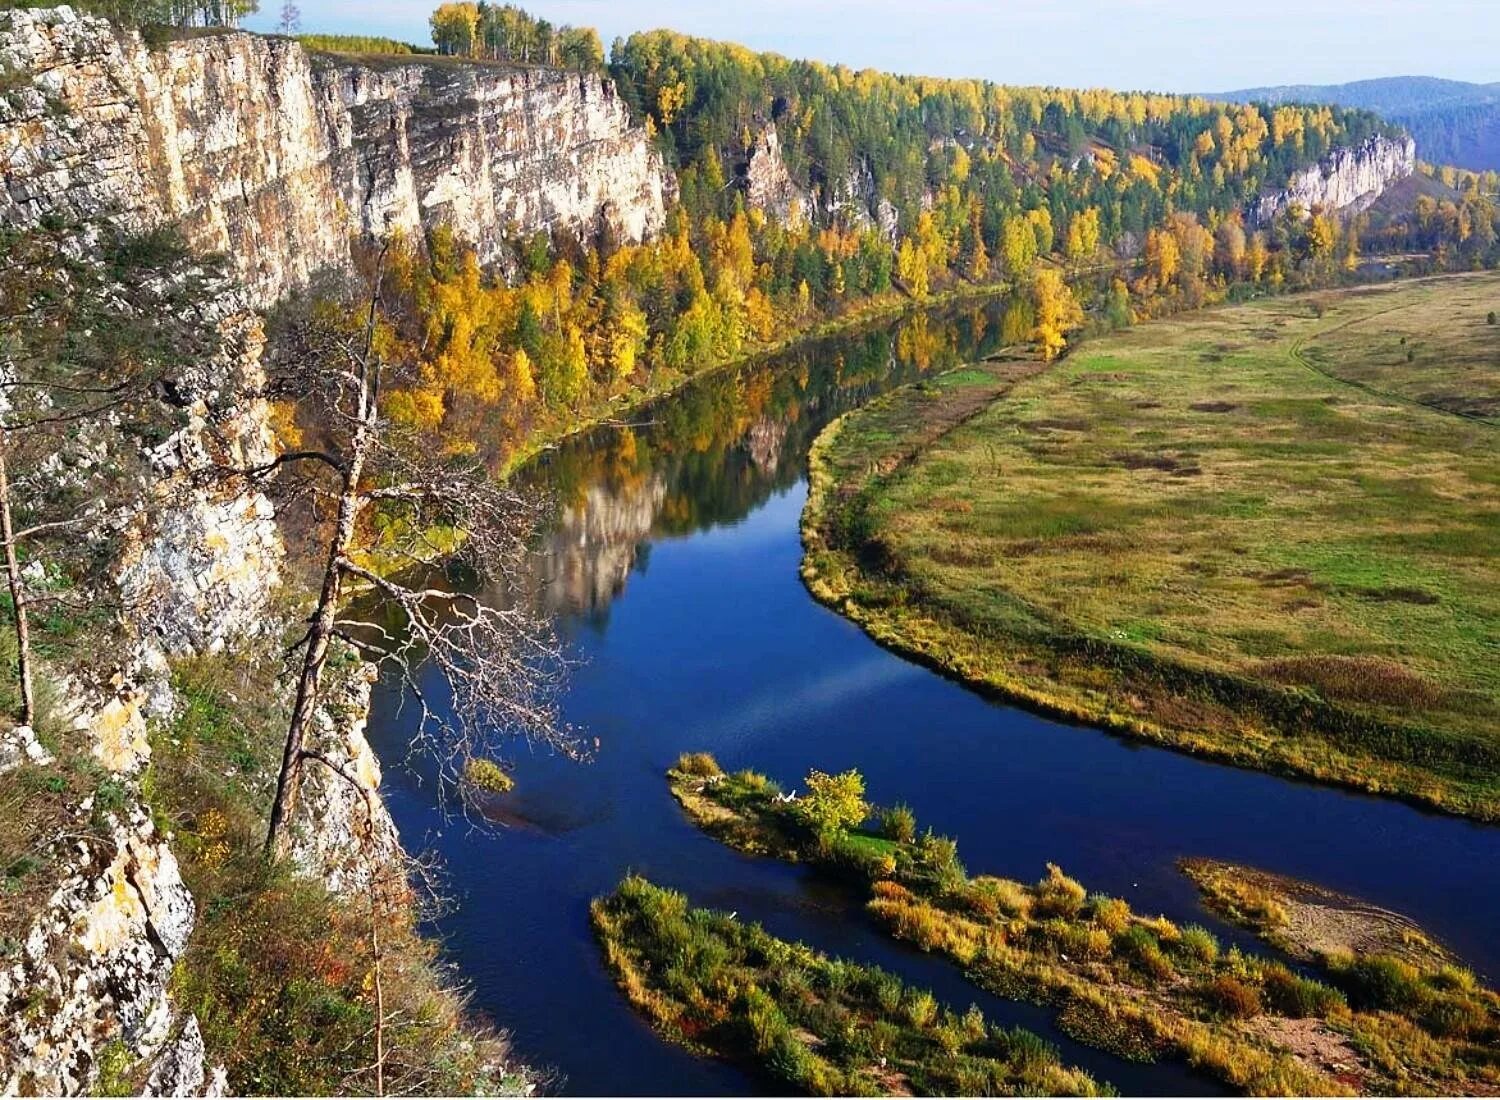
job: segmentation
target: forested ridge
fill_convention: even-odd
[[[680,199],[661,238],[644,244],[539,237],[518,243],[516,273],[508,283],[489,277],[451,235],[398,244],[394,320],[422,380],[390,398],[397,414],[454,440],[516,440],[631,392],[654,392],[695,370],[740,356],[875,302],[927,299],[942,290],[1002,281],[1032,291],[1036,317],[1028,336],[1050,355],[1083,318],[1067,273],[1093,273],[1099,317],[1111,324],[1204,304],[1241,290],[1291,288],[1338,281],[1357,267],[1365,224],[1324,211],[1290,210],[1271,224],[1253,225],[1244,213],[1257,197],[1334,149],[1401,132],[1367,112],[1336,107],[1235,105],[1152,93],[1008,87],[987,81],[914,78],[788,58],[657,30],[614,42],[608,72],[677,175]],[[582,33],[531,19],[514,7],[462,3],[442,5],[433,16],[434,36],[448,53],[517,60]],[[1494,258],[1494,209],[1471,179],[1464,202],[1430,210],[1420,229],[1425,249],[1451,236],[1444,263],[1474,265]],[[1420,234],[1405,223],[1381,225],[1381,247],[1406,247]]]
[[[1449,164],[1477,171],[1500,170],[1500,84],[1481,84],[1417,76],[1381,78],[1336,85],[1291,85],[1253,88],[1224,93],[1218,97],[1235,101],[1340,103],[1373,111],[1409,131],[1417,143],[1419,156],[1438,164]]]
[[[1365,250],[1421,250],[1439,267],[1480,267],[1497,259],[1494,205],[1479,177],[1451,174],[1424,199],[1418,218],[1345,219],[1333,211],[1289,209],[1263,225],[1249,218],[1256,199],[1335,150],[1401,132],[1367,111],[1322,105],[1235,104],[1153,93],[1007,86],[989,81],[903,76],[784,57],[662,30],[614,41],[608,61],[593,29],[550,24],[512,5],[459,2],[436,7],[430,26],[439,53],[494,63],[567,66],[610,78],[676,176],[678,198],[659,237],[642,243],[556,232],[516,239],[501,270],[483,270],[468,243],[445,230],[389,242],[385,329],[409,367],[386,395],[393,417],[501,462],[620,403],[663,391],[695,372],[780,343],[815,327],[945,293],[1002,283],[1031,292],[1035,317],[1026,336],[1050,357],[1089,311],[1103,324],[1117,325],[1242,294],[1324,285],[1352,277]],[[309,44],[350,54],[399,52],[399,43],[324,35]],[[108,11],[120,0],[86,0],[85,6]],[[202,8],[161,0],[162,8]]]

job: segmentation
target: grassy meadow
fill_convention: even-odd
[[[1495,414],[1500,382],[1500,276],[1486,273],[1264,301],[1139,326],[1087,342],[1049,371],[1002,378],[1003,364],[985,364],[886,397],[833,425],[815,447],[803,574],[816,595],[860,621],[877,639],[1012,700],[1223,759],[1395,794],[1490,821],[1500,817],[1500,459]]]

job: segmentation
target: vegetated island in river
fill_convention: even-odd
[[[716,1055],[744,1064],[784,1086],[817,1095],[1110,1095],[1084,1071],[1061,1064],[1054,1049],[1029,1031],[991,1026],[976,1006],[961,1015],[939,1005],[930,992],[910,986],[881,969],[829,958],[803,945],[775,939],[759,925],[741,923],[733,915],[689,908],[686,897],[633,875],[591,906],[593,923],[618,982],[631,1001],[666,1036],[699,1053]]]
[[[1089,341],[1045,373],[987,362],[889,394],[829,426],[812,450],[803,575],[813,595],[856,621],[878,641],[989,692],[1059,715],[1235,763],[1391,794],[1488,821],[1500,820],[1500,669],[1492,644],[1500,629],[1500,511],[1496,498],[1500,276],[1477,274],[1264,301],[1151,323]]]
[[[809,775],[801,798],[786,796],[774,781],[750,770],[727,775],[708,753],[685,754],[667,776],[671,791],[693,823],[725,843],[744,852],[807,863],[867,894],[867,911],[890,935],[963,966],[968,979],[993,994],[1057,1007],[1059,1027],[1081,1042],[1136,1060],[1177,1059],[1252,1095],[1303,1095],[1494,1092],[1500,1085],[1500,998],[1407,920],[1306,884],[1226,864],[1195,860],[1187,867],[1211,908],[1258,931],[1289,956],[1284,960],[1223,947],[1207,928],[1134,913],[1126,900],[1095,894],[1053,865],[1036,885],[966,872],[953,839],[920,831],[908,807],[870,807],[858,772]]]

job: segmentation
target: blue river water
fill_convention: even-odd
[[[714,1094],[762,1092],[765,1083],[660,1041],[616,992],[588,927],[587,904],[630,870],[834,954],[883,965],[961,1008],[977,1002],[991,1018],[1026,1025],[1060,1046],[1063,1055],[1129,1094],[1216,1093],[1215,1084],[1176,1065],[1137,1066],[1072,1042],[1054,1029],[1049,1011],[985,996],[950,965],[895,944],[872,926],[851,899],[791,866],[739,856],[684,822],[662,778],[682,750],[711,750],[726,768],[755,767],[792,785],[811,768],[861,770],[875,802],[908,801],[922,824],[956,837],[969,870],[1034,880],[1053,861],[1091,888],[1126,897],[1136,909],[1209,925],[1227,939],[1247,942],[1204,912],[1174,862],[1190,854],[1221,858],[1313,880],[1414,917],[1484,974],[1500,974],[1500,831],[1393,802],[1207,762],[992,703],[883,649],[809,597],[798,577],[806,447],[824,423],[891,386],[989,353],[1026,322],[1005,302],[897,323],[808,346],[705,381],[643,413],[638,428],[588,434],[546,457],[536,472],[564,505],[538,559],[539,590],[578,662],[562,700],[564,718],[598,742],[593,761],[582,764],[518,745],[501,827],[481,829],[443,817],[430,787],[399,766],[411,730],[392,688],[379,692],[369,734],[387,767],[387,798],[408,846],[440,854],[453,904],[432,925],[485,1016],[512,1033],[518,1057],[559,1071],[561,1091],[576,1094]]]

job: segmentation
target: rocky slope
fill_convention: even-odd
[[[855,227],[876,227],[893,244],[897,239],[899,218],[897,210],[889,200],[879,196],[867,164],[859,163],[845,176],[828,185],[809,190],[796,183],[785,161],[778,131],[774,124],[766,124],[759,132],[737,172],[737,182],[743,191],[748,205],[788,224],[813,220],[821,224],[838,224]]]
[[[91,675],[74,677],[59,669],[66,720],[120,804],[105,813],[106,830],[82,828],[98,812],[91,794],[72,809],[81,828],[53,842],[54,887],[17,947],[0,958],[0,1095],[75,1094],[96,1088],[106,1062],[146,1080],[149,1093],[179,1095],[223,1092],[227,1082],[208,1058],[196,1020],[174,1010],[169,980],[193,930],[197,906],[181,877],[170,843],[147,811],[141,787],[151,758],[148,722],[168,717],[181,705],[169,685],[168,659],[215,652],[258,636],[279,637],[280,621],[270,605],[281,580],[284,557],[271,503],[261,495],[194,477],[213,463],[253,464],[268,459],[274,447],[260,385],[261,326],[237,287],[224,283],[201,307],[220,337],[216,352],[183,367],[173,383],[188,407],[184,425],[150,453],[140,499],[126,520],[112,601],[121,608],[109,659]],[[346,897],[365,888],[373,868],[401,860],[399,840],[377,793],[381,772],[362,734],[372,676],[357,664],[331,677],[316,725],[317,747],[358,783],[313,768],[295,830],[297,864]],[[51,763],[23,728],[5,734],[19,750],[0,754],[0,776],[24,762]]]
[[[1267,224],[1284,210],[1295,204],[1306,212],[1316,208],[1349,216],[1361,212],[1374,203],[1391,183],[1412,175],[1415,169],[1415,144],[1409,136],[1395,139],[1376,135],[1356,147],[1336,149],[1319,163],[1295,174],[1285,188],[1261,198],[1252,212],[1256,224]]]
[[[376,67],[311,55],[295,43],[235,33],[200,36],[157,47],[65,8],[0,13],[0,226],[22,228],[57,220],[83,228],[105,221],[131,232],[172,225],[199,251],[225,254],[232,278],[203,296],[201,321],[219,336],[217,349],[174,378],[174,399],[186,407],[184,426],[149,453],[138,506],[108,521],[125,537],[114,575],[121,611],[117,647],[104,674],[66,688],[76,734],[125,800],[102,837],[86,844],[57,840],[56,885],[19,946],[0,962],[0,1093],[77,1093],[97,1087],[107,1060],[142,1068],[150,1092],[183,1095],[224,1089],[195,1021],[173,1010],[168,980],[194,925],[195,907],[165,837],[145,810],[140,787],[150,756],[147,723],[177,707],[167,676],[169,659],[218,651],[275,629],[272,599],[282,577],[283,550],[270,500],[195,476],[212,465],[249,466],[270,459],[275,448],[261,389],[262,310],[322,270],[346,266],[355,237],[449,226],[490,261],[503,261],[505,236],[555,228],[641,240],[661,228],[676,185],[607,80],[560,71],[426,61]],[[293,859],[342,894],[364,890],[374,866],[402,859],[398,836],[378,797],[379,768],[363,735],[371,675],[357,664],[330,684],[318,727],[321,750],[344,774],[314,768],[307,779]],[[11,730],[0,750],[0,772],[47,759],[27,730]]]
[[[609,82],[593,74],[431,60],[377,66],[310,54],[294,42],[239,33],[205,35],[150,48],[138,37],[64,8],[0,12],[0,224],[30,225],[51,214],[74,220],[107,216],[133,228],[179,225],[195,248],[227,254],[257,305],[269,304],[322,268],[348,263],[351,236],[448,224],[489,262],[500,259],[504,234],[560,228],[587,234],[605,230],[636,241],[660,229],[675,183]]]

